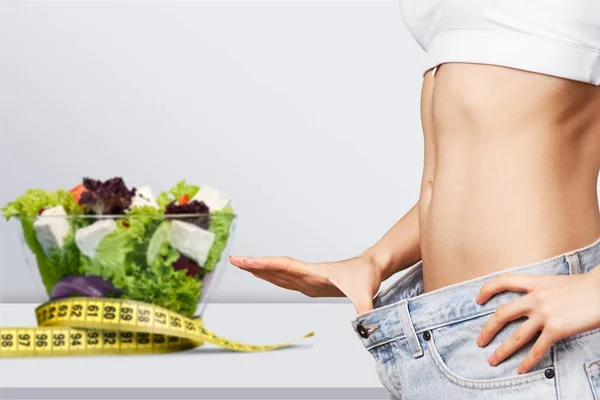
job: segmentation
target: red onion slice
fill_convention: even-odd
[[[71,295],[77,295],[87,297],[105,297],[110,293],[118,294],[122,292],[114,287],[112,283],[97,276],[86,276],[80,275],[78,276],[68,276],[60,280],[53,288],[50,297],[52,300],[56,299],[65,298]]]

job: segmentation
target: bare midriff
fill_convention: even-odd
[[[600,237],[600,213],[598,204],[597,185],[600,166],[600,87],[585,83],[500,66],[459,63],[448,63],[439,66],[434,77],[431,70],[424,75],[421,102],[421,113],[425,144],[424,165],[418,208],[422,265],[426,292],[499,271],[536,262],[589,244]]]

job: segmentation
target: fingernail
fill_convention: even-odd
[[[237,266],[240,266],[236,264],[243,264],[245,260],[245,259],[243,256],[231,255],[229,257],[229,262]]]
[[[488,363],[493,366],[497,365],[496,364],[496,358],[495,354],[492,354],[488,359]]]
[[[476,340],[476,344],[481,347],[481,337],[478,337]]]

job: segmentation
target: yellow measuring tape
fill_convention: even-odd
[[[0,358],[110,354],[140,354],[174,352],[202,346],[206,342],[235,351],[248,352],[268,351],[288,347],[301,340],[314,335],[313,331],[294,341],[268,345],[250,345],[226,339],[215,334],[204,328],[202,319],[190,318],[161,307],[142,302],[126,300],[102,298],[70,298],[46,302],[35,309],[38,328],[24,327],[0,327]]]

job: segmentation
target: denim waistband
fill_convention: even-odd
[[[418,261],[409,271],[390,286],[375,296],[373,310],[357,315],[351,322],[357,335],[367,349],[395,340],[405,338],[414,344],[415,357],[420,356],[417,333],[492,313],[498,306],[524,294],[507,291],[495,295],[481,306],[474,301],[483,283],[503,273],[518,273],[538,275],[561,275],[578,274],[588,272],[600,263],[600,238],[589,245],[532,263],[518,266],[442,288],[423,294],[422,260]]]

